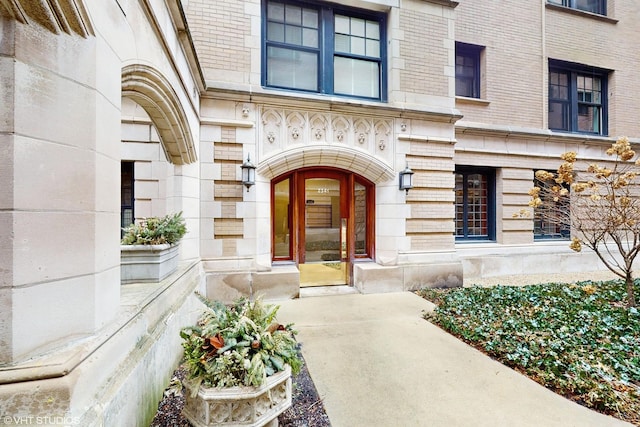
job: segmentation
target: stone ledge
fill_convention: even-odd
[[[394,266],[382,266],[375,263],[361,263],[354,264],[354,287],[363,294],[392,292],[411,291],[427,287],[461,287],[463,283],[463,266],[461,260],[443,260],[432,262],[413,264],[405,264]]]
[[[203,307],[192,292],[202,285],[202,270],[198,260],[182,262],[177,272],[162,282],[153,284],[143,283],[124,286],[121,299],[121,309],[116,321],[90,339],[74,343],[65,348],[5,369],[3,373],[5,384],[0,384],[0,413],[18,417],[39,417],[63,415],[77,425],[89,426],[120,425],[126,420],[136,425],[148,425],[156,411],[158,401],[171,374],[176,367],[182,353],[179,334],[180,328],[195,322]],[[45,365],[48,371],[40,370]]]
[[[199,272],[199,261],[189,261],[181,264],[176,272],[159,283],[133,284],[122,286],[120,309],[115,321],[110,324],[102,330],[91,336],[78,337],[70,344],[64,347],[35,356],[29,359],[9,365],[0,366],[0,385],[12,383],[60,377],[67,375],[111,339],[146,308],[170,289],[172,285],[187,276]]]

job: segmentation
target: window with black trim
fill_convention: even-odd
[[[122,161],[121,164],[121,236],[125,233],[122,229],[134,223],[135,217],[134,213],[135,197],[134,190],[135,180],[134,175],[135,163],[131,161]]]
[[[606,15],[607,13],[606,0],[547,0],[549,4],[554,4],[571,8],[584,11],[602,15]]]
[[[455,234],[456,240],[495,240],[495,170],[488,168],[457,166],[455,173]]]
[[[386,87],[384,75],[386,57],[385,14],[322,3],[281,0],[263,0],[263,68],[262,73],[263,85],[269,87],[386,101]]]
[[[455,49],[455,62],[456,84],[456,96],[475,98],[480,98],[480,61],[481,53],[484,48],[480,46],[456,42]]]
[[[550,60],[549,65],[549,90],[548,121],[549,129],[561,131],[607,135],[607,87],[608,71],[600,69]]]
[[[538,240],[547,239],[566,239],[570,238],[570,197],[566,196],[554,201],[555,196],[550,187],[556,185],[560,185],[553,182],[544,181],[534,178],[534,186],[541,189],[538,195],[543,203],[539,206],[534,208],[534,239]],[[569,185],[561,185],[568,191],[570,191]]]

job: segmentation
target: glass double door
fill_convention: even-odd
[[[374,200],[374,185],[351,172],[324,168],[293,171],[274,180],[272,186],[272,245],[273,261],[294,261],[300,270],[300,283],[302,287],[352,284],[352,260],[373,258]]]
[[[299,265],[301,286],[322,286],[347,284],[349,275],[348,230],[348,204],[346,198],[346,180],[340,176],[328,176],[316,173],[305,173],[301,178],[300,183],[305,196],[299,200],[298,208],[305,214],[300,216],[300,244]]]

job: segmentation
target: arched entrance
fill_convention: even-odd
[[[291,172],[272,180],[272,258],[274,263],[295,261],[300,271],[300,287],[352,284],[353,270],[353,263],[359,259],[372,259],[374,250],[375,188],[372,182],[352,172],[333,168],[309,168]]]

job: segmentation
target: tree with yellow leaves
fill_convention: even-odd
[[[575,166],[578,157],[575,152],[564,153],[561,157],[563,161],[556,173],[545,171],[537,171],[535,175],[540,184],[528,192],[531,197],[529,205],[536,210],[536,214],[544,216],[546,221],[571,225],[572,232],[571,249],[579,253],[584,245],[593,250],[606,267],[615,274],[625,280],[627,296],[627,308],[636,306],[634,290],[633,263],[640,251],[640,184],[638,180],[640,173],[640,157],[634,161],[635,154],[627,137],[621,137],[605,152],[613,158],[605,167],[594,163],[587,165],[586,174],[577,174]]]

